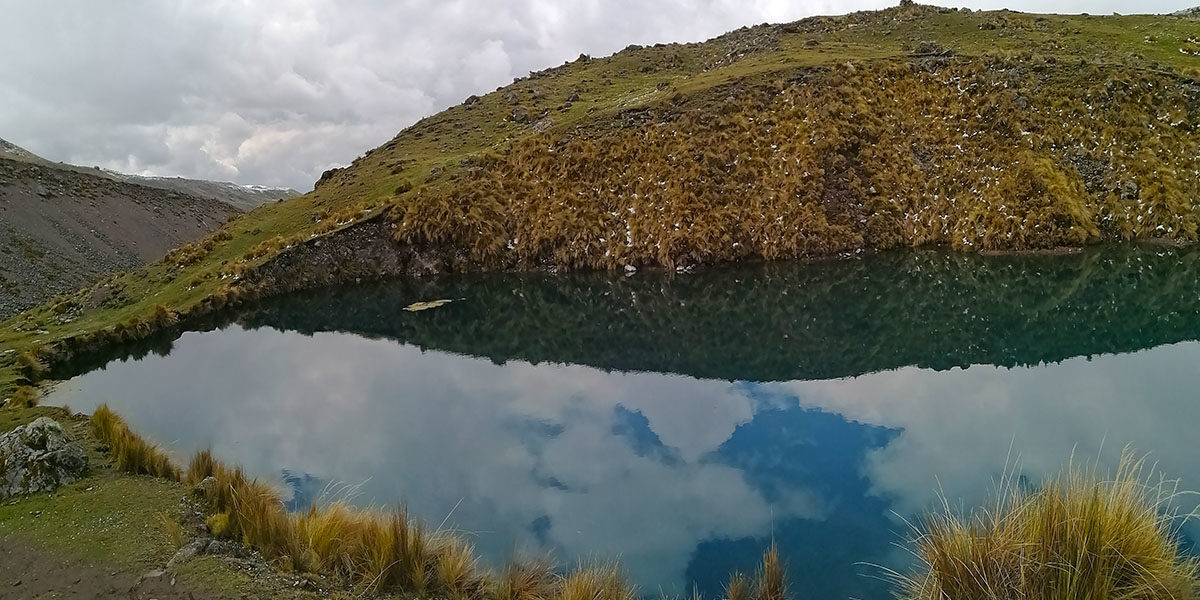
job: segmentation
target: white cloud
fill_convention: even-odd
[[[1083,464],[1101,457],[1106,466],[1115,465],[1125,447],[1148,454],[1165,476],[1182,478],[1185,490],[1200,487],[1200,467],[1195,458],[1194,425],[1200,418],[1200,405],[1194,401],[1196,382],[1192,367],[1200,357],[1200,343],[1186,342],[1119,355],[1071,358],[1049,366],[1006,368],[986,365],[940,372],[911,367],[842,380],[769,384],[765,387],[796,395],[801,404],[842,415],[848,419],[900,430],[899,437],[868,455],[866,471],[876,493],[892,500],[899,514],[913,514],[935,503],[939,488],[951,501],[968,506],[979,505],[1010,461],[1035,482],[1059,471],[1073,455]]]
[[[499,558],[514,548],[539,549],[530,524],[548,517],[547,536],[563,559],[620,556],[633,577],[644,583],[679,584],[696,545],[710,538],[764,537],[775,519],[824,516],[822,500],[798,490],[772,505],[736,467],[703,460],[754,415],[744,390],[730,383],[651,373],[616,374],[587,367],[513,362],[500,366],[490,361],[339,334],[303,335],[263,329],[247,332],[236,328],[217,334],[184,334],[168,358],[150,357],[139,363],[118,363],[61,385],[52,400],[86,412],[105,400],[136,429],[170,445],[181,456],[205,447],[263,477],[277,476],[280,468],[361,486],[362,501],[384,504],[404,502],[427,523],[436,525],[453,509],[449,525],[471,532],[486,555]],[[640,456],[631,442],[611,432],[617,407],[644,414],[664,445],[677,448],[679,461],[665,462],[652,455]]]

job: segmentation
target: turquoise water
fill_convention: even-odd
[[[1033,482],[1077,456],[1113,465],[1126,445],[1148,453],[1165,474],[1200,489],[1200,456],[1192,439],[1200,416],[1200,252],[1144,246],[1108,247],[1066,256],[982,257],[931,251],[895,253],[839,261],[712,268],[684,274],[487,275],[342,288],[269,302],[198,326],[197,330],[73,365],[81,374],[59,385],[50,400],[84,411],[106,401],[138,430],[183,456],[204,447],[286,487],[297,508],[325,496],[351,494],[359,504],[405,504],[428,523],[464,532],[495,562],[514,552],[551,551],[562,563],[618,557],[645,592],[682,593],[693,585],[715,595],[731,570],[750,570],[771,538],[779,543],[798,593],[813,598],[888,598],[881,568],[910,569],[902,543],[909,519],[946,497],[955,506],[980,504],[1009,464]],[[459,299],[437,310],[403,311],[414,300]]]

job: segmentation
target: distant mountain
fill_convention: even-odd
[[[36,155],[20,147],[0,138],[0,156],[2,156],[16,160],[37,161],[49,162]]]
[[[135,268],[163,256],[168,250],[211,232],[242,211],[229,200],[132,183],[107,172],[51,162],[0,139],[0,319],[42,302],[57,294],[94,282],[107,274]],[[187,182],[217,188],[223,184]]]
[[[300,196],[298,191],[288,188],[251,185],[240,185],[235,183],[188,179],[177,177],[152,177],[121,173],[96,167],[91,168],[51,161],[0,138],[0,158],[32,163],[51,168],[76,172],[149,187],[170,190],[202,198],[216,200],[230,205],[244,212],[265,204]]]
[[[261,205],[291,198],[301,195],[298,191],[288,188],[248,185],[241,185],[229,182],[219,182],[203,180],[194,180],[176,177],[148,177],[105,171],[110,175],[127,182],[145,186],[175,191],[200,197],[214,199],[235,207],[242,211],[249,211]]]

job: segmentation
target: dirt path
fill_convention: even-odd
[[[188,589],[181,583],[172,586],[173,577],[168,574],[143,579],[142,575],[110,571],[103,568],[60,558],[10,537],[0,539],[0,600],[66,598],[76,599],[199,600],[216,600],[217,596]]]

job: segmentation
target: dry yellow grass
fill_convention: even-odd
[[[788,597],[786,570],[784,565],[779,556],[777,545],[773,542],[764,554],[761,567],[754,589],[754,600],[784,600]]]
[[[111,453],[119,470],[133,474],[142,474],[174,480],[179,480],[179,471],[171,462],[168,456],[158,448],[131,431],[121,418],[114,413],[105,405],[101,405],[94,412],[91,418],[91,428],[97,438],[111,447]]]
[[[1153,481],[1141,461],[1126,455],[1113,478],[1101,477],[1097,469],[1072,466],[1035,492],[1011,485],[1000,494],[994,508],[964,518],[949,511],[926,518],[913,544],[925,570],[914,578],[902,578],[903,598],[914,600],[1002,600],[1060,600],[1093,599],[1120,600],[1188,600],[1197,597],[1198,561],[1182,554],[1177,529],[1179,518],[1169,506],[1177,491],[1164,480]]]
[[[173,516],[165,512],[158,512],[156,517],[164,532],[171,544],[171,547],[176,549],[180,548],[184,545],[186,538],[185,532],[181,523]]]
[[[636,596],[634,588],[630,585],[616,564],[604,565],[579,568],[564,578],[557,596],[557,600],[635,600]]]
[[[744,575],[740,573],[734,573],[731,577],[725,589],[726,600],[750,600],[752,591],[750,580]]]
[[[402,508],[392,512],[354,508],[341,501],[314,507],[303,513],[289,513],[277,493],[267,484],[247,478],[239,468],[230,468],[214,458],[208,450],[195,454],[182,480],[193,486],[212,476],[213,480],[200,488],[216,513],[207,522],[214,535],[237,539],[256,548],[285,568],[336,575],[369,592],[399,592],[464,600],[633,600],[637,593],[617,565],[581,566],[566,575],[557,571],[550,559],[512,560],[497,574],[481,566],[478,556],[467,541],[449,532],[431,532],[412,520]],[[754,584],[742,577],[740,585],[754,590],[753,600],[783,600],[785,575],[774,545],[764,557],[763,569]]]
[[[1178,491],[1162,478],[1155,482],[1141,461],[1126,455],[1112,478],[1102,477],[1096,468],[1070,467],[1036,491],[1011,484],[1000,493],[993,508],[963,517],[948,509],[924,518],[912,546],[925,567],[914,577],[898,577],[898,592],[905,600],[1190,600],[1197,598],[1200,561],[1182,554],[1177,528],[1181,517],[1170,509]],[[638,594],[617,565],[580,566],[564,575],[549,560],[513,561],[497,574],[483,568],[469,542],[451,533],[429,531],[411,520],[403,509],[392,512],[354,508],[341,501],[314,507],[303,513],[289,513],[274,488],[216,460],[209,451],[195,454],[181,479],[192,486],[213,478],[198,488],[216,512],[207,520],[212,533],[251,545],[284,568],[335,575],[368,592],[397,592],[464,600],[633,600]],[[102,405],[91,418],[95,435],[111,445],[120,469],[180,480],[180,471],[158,450],[135,435],[111,410]],[[728,600],[785,600],[791,596],[786,568],[773,542],[753,578],[734,573],[725,589]]]
[[[22,408],[32,408],[38,404],[39,396],[37,389],[30,386],[22,386],[17,389],[10,400],[5,406],[9,408],[17,409]]]
[[[548,558],[543,557],[530,560],[515,559],[509,562],[503,571],[494,579],[491,597],[497,600],[554,600],[561,583],[561,577],[555,572],[553,564]]]

